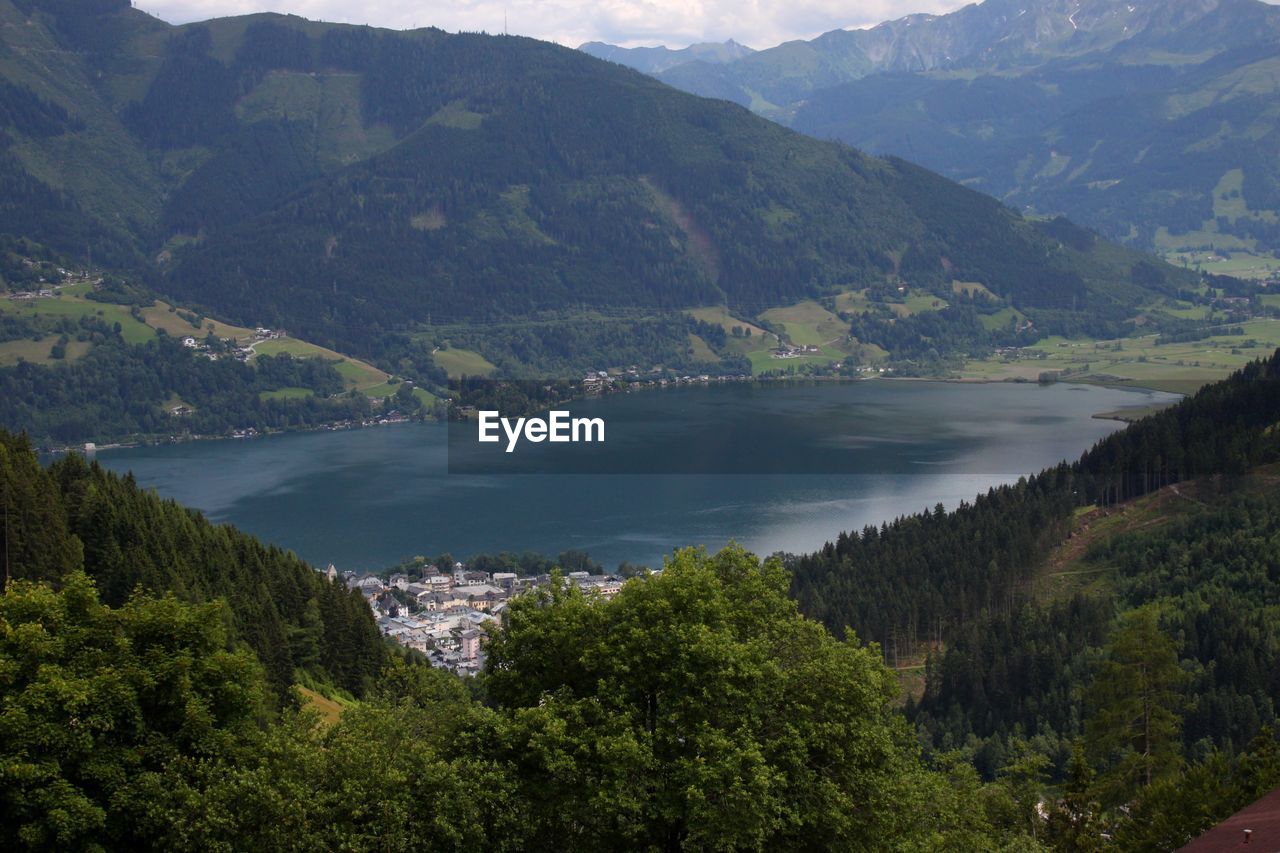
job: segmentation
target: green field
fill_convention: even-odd
[[[686,313],[696,319],[706,323],[719,326],[725,330],[728,349],[733,353],[745,356],[752,361],[753,374],[767,368],[759,366],[768,358],[769,351],[778,345],[777,336],[753,322],[734,317],[723,305],[690,309]],[[701,339],[691,334],[691,345],[694,357],[699,360],[719,361]],[[749,336],[736,337],[731,333],[734,327],[751,331]],[[699,347],[697,343],[701,343],[705,350]]]
[[[930,293],[924,292],[911,292],[895,301],[875,302],[868,298],[866,289],[840,293],[833,299],[836,312],[857,314],[869,312],[875,305],[881,305],[900,317],[931,311],[939,311],[949,306],[948,301]],[[977,291],[990,293],[981,284],[957,283],[952,285],[956,292]]]
[[[464,375],[471,376],[489,376],[497,367],[491,363],[477,352],[454,348],[436,350],[432,356],[436,364],[445,370],[450,378],[458,378]]]
[[[26,317],[41,316],[78,320],[84,317],[95,316],[109,324],[120,323],[122,336],[129,343],[144,343],[154,337],[155,331],[147,325],[134,319],[126,306],[88,300],[67,287],[61,296],[24,300],[0,299],[0,312]],[[84,287],[76,286],[81,292]]]
[[[981,294],[993,299],[997,298],[993,292],[989,290],[986,286],[978,282],[964,282],[953,279],[952,286],[952,291],[957,294],[965,293],[963,294],[976,295]]]
[[[301,399],[314,396],[315,392],[311,389],[300,387],[292,386],[269,391],[265,391],[259,392],[259,398],[266,400],[295,399]]]
[[[886,303],[887,307],[898,316],[909,316],[930,311],[939,311],[949,306],[947,301],[929,293],[922,293],[914,292],[907,295],[903,301]]]
[[[255,353],[259,355],[277,355],[285,353],[297,357],[306,357],[320,355],[332,358],[342,358],[339,354],[298,339],[290,338],[281,338],[272,340],[264,340],[253,345]]]
[[[851,354],[859,354],[864,361],[873,362],[884,358],[886,354],[879,346],[861,345],[849,337],[849,323],[815,300],[806,300],[796,304],[767,310],[759,316],[758,320],[781,332],[782,338],[758,325],[734,317],[724,307],[706,307],[688,310],[688,314],[704,322],[718,324],[729,333],[734,326],[749,328],[752,333],[750,337],[730,337],[727,342],[731,350],[748,358],[754,375],[777,372],[792,373],[806,366],[825,366],[842,361]],[[837,310],[848,313],[867,309],[865,291],[849,291],[835,297],[833,303]],[[773,351],[784,341],[796,346],[814,345],[819,347],[818,353],[783,359],[774,357]]]
[[[835,296],[834,303],[836,311],[843,313],[860,314],[870,310],[872,303],[866,296],[867,289],[848,291]]]
[[[1020,322],[1025,320],[1025,315],[1011,307],[1006,307],[991,314],[983,314],[979,315],[979,320],[983,327],[989,330],[1001,329],[1007,327],[1011,319],[1016,319]]]
[[[702,338],[695,334],[691,333],[688,336],[690,351],[690,355],[694,361],[712,364],[718,363],[720,358]]]
[[[0,366],[10,366],[22,361],[40,364],[56,364],[58,360],[51,358],[50,353],[58,338],[47,336],[39,341],[24,339],[0,343]],[[72,340],[67,343],[65,361],[74,361],[89,351],[90,343]]]
[[[334,367],[343,377],[347,390],[361,390],[367,393],[368,389],[386,382],[389,377],[386,373],[373,366],[361,361],[349,358],[329,349],[294,338],[271,339],[254,344],[254,352],[258,355],[275,355],[286,353],[296,357],[318,357],[334,362]]]
[[[243,345],[253,341],[254,330],[227,324],[208,318],[203,318],[199,328],[194,327],[186,320],[177,315],[177,309],[166,302],[157,300],[152,307],[143,310],[142,314],[147,325],[155,329],[162,329],[170,335],[177,337],[193,336],[202,337],[210,331],[210,326],[217,337],[234,339]]]
[[[399,382],[392,382],[388,381],[363,389],[363,392],[370,397],[387,397],[396,393],[400,386]]]
[[[366,363],[356,360],[339,356],[334,365],[336,370],[343,376],[348,388],[365,391],[369,388],[385,383],[389,377],[386,373]],[[320,357],[332,358],[332,351],[322,350]]]
[[[1005,379],[1035,380],[1042,372],[1057,371],[1063,380],[1150,388],[1188,394],[1203,385],[1224,378],[1247,363],[1268,354],[1280,344],[1280,321],[1261,319],[1241,324],[1245,335],[1219,335],[1200,341],[1156,346],[1154,335],[1110,341],[1068,340],[1058,337],[1048,338],[1017,353],[966,362],[961,375],[965,378],[998,380]]]
[[[760,315],[762,319],[782,328],[793,345],[804,345],[836,343],[845,340],[848,334],[848,325],[836,315],[812,300],[807,300],[788,307],[771,309]]]
[[[1170,300],[1157,306],[1152,306],[1149,310],[1158,311],[1165,314],[1183,319],[1211,321],[1215,318],[1215,313],[1209,305],[1195,305],[1177,300]]]
[[[780,372],[789,373],[796,372],[802,365],[811,365],[826,366],[844,359],[847,354],[831,346],[822,346],[820,353],[783,359],[773,357],[771,349],[756,350],[747,354],[752,366],[753,375],[769,372]]]
[[[1197,232],[1196,235],[1184,235],[1176,239],[1168,238],[1159,247],[1165,259],[1171,264],[1202,270],[1209,273],[1235,276],[1247,279],[1261,280],[1280,274],[1280,259],[1264,254],[1256,254],[1237,238],[1228,238],[1215,232]],[[1182,246],[1198,246],[1211,244],[1224,251],[1228,257],[1224,258],[1213,252],[1202,250],[1189,251]]]
[[[731,336],[733,327],[737,326],[751,331],[752,338],[763,338],[771,335],[767,331],[751,322],[734,317],[727,309],[721,306],[688,309],[686,313],[698,320],[711,324],[721,326],[727,334]]]

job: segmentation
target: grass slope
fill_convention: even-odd
[[[255,330],[201,317],[198,326],[178,314],[178,307],[157,299],[152,307],[141,310],[141,322],[132,315],[128,306],[99,302],[86,298],[92,287],[86,283],[61,287],[54,296],[19,300],[0,297],[0,313],[23,317],[39,316],[77,320],[83,317],[93,316],[110,324],[119,322],[122,336],[127,343],[144,344],[162,332],[174,337],[191,336],[201,340],[210,332],[221,338],[231,338],[244,345],[252,345],[255,355],[274,355],[285,353],[301,358],[317,357],[334,362],[348,389],[365,391],[386,382],[388,374],[368,363],[297,338],[256,340]],[[50,352],[58,336],[49,334],[37,341],[22,340],[0,343],[0,366],[12,365],[22,360],[38,363],[53,363]],[[89,351],[90,344],[72,339],[67,346],[66,360],[75,360]],[[269,394],[276,396],[290,396],[277,391]]]

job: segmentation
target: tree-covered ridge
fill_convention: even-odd
[[[1228,380],[1205,387],[1194,396],[1105,439],[1076,461],[992,490],[948,514],[942,507],[861,531],[844,534],[815,554],[792,558],[793,590],[805,612],[837,631],[847,627],[905,653],[917,643],[945,637],[986,610],[1016,603],[1019,589],[1048,554],[1069,533],[1075,507],[1096,503],[1108,504],[1137,497],[1165,485],[1194,477],[1239,473],[1276,458],[1280,448],[1274,427],[1280,419],[1280,353],[1247,366]]]
[[[314,341],[368,354],[381,347],[390,330],[413,334],[420,326],[522,319],[538,312],[553,321],[623,315],[643,323],[679,307],[724,304],[745,317],[800,298],[901,280],[918,289],[949,293],[953,277],[981,283],[1034,317],[1041,332],[1070,331],[1061,311],[1099,330],[1123,326],[1140,300],[1195,283],[1170,267],[1164,280],[1134,288],[1130,273],[1140,256],[1072,241],[1026,222],[994,201],[903,163],[883,161],[781,129],[733,105],[690,97],[612,64],[534,40],[425,30],[401,33],[260,15],[171,28],[136,11],[59,5],[51,29],[21,11],[13,14],[36,25],[0,30],[10,40],[30,29],[52,45],[84,49],[56,54],[61,72],[85,80],[74,92],[41,77],[44,71],[16,59],[0,71],[86,122],[86,130],[61,133],[59,146],[20,149],[49,175],[67,169],[59,150],[101,151],[104,141],[132,152],[115,166],[151,170],[112,196],[138,216],[104,219],[103,234],[130,231],[134,251],[159,260],[136,263],[158,288],[251,324],[286,325]],[[50,229],[38,218],[57,206],[33,194],[3,229],[36,237]],[[98,216],[97,184],[57,196],[67,217]],[[681,355],[669,322],[650,348],[666,362]],[[83,252],[86,242],[65,223],[48,238],[65,251]],[[548,363],[573,362],[573,354],[556,352]],[[500,334],[494,354],[516,346]]]
[[[289,198],[257,220],[229,223],[230,230],[189,251],[167,285],[189,299],[245,309],[252,302],[275,312],[305,310],[305,333],[347,339],[360,327],[385,328],[413,321],[486,320],[573,308],[667,308],[723,302],[750,313],[800,297],[873,284],[895,274],[919,287],[949,291],[952,278],[978,280],[1027,309],[1069,307],[1095,318],[1121,319],[1134,303],[1128,263],[1090,261],[1091,254],[1031,227],[996,203],[902,163],[886,163],[785,132],[727,104],[688,99],[620,69],[603,69],[535,42],[442,36],[409,43],[367,36],[372,54],[394,64],[397,79],[419,74],[447,90],[436,92],[379,87],[378,114],[411,116],[416,130],[392,149]],[[475,76],[480,57],[510,74]],[[279,251],[281,228],[300,238]],[[309,325],[323,307],[325,328]]]
[[[1007,612],[994,611],[963,628],[936,664],[936,673],[920,707],[937,742],[962,743],[971,731],[981,737],[1010,734],[1017,725],[1026,735],[1081,736],[1082,697],[1071,688],[1086,681],[1099,662],[1089,649],[1100,646],[1113,612],[1155,605],[1165,630],[1178,639],[1179,658],[1194,662],[1187,693],[1196,697],[1195,704],[1184,709],[1183,741],[1188,751],[1206,743],[1230,752],[1244,748],[1262,724],[1274,722],[1280,691],[1276,678],[1278,649],[1269,622],[1280,591],[1267,568],[1275,562],[1271,541],[1280,526],[1280,501],[1271,489],[1269,470],[1254,480],[1230,481],[1201,489],[1179,501],[1187,508],[1167,506],[1179,497],[1168,498],[1150,524],[1095,542],[1077,570],[1107,572],[1109,596],[1079,594],[1044,608],[1031,603]],[[966,709],[961,717],[953,716],[956,706]],[[1191,503],[1207,497],[1204,507]]]
[[[1173,849],[1275,784],[1257,762],[1272,766],[1280,691],[1274,624],[1277,604],[1274,545],[1280,526],[1272,468],[1280,450],[1280,357],[1280,352],[1104,440],[1075,462],[995,490],[950,513],[938,509],[842,537],[817,554],[792,559],[793,589],[803,610],[837,629],[847,626],[882,643],[887,660],[896,664],[927,658],[924,694],[907,709],[929,751],[940,756],[959,750],[985,778],[1023,777],[1035,789],[1061,782],[1060,812],[1050,815],[1043,828],[1056,849],[1081,849],[1108,834],[1120,849]],[[1080,514],[1087,506],[1094,526],[1135,514],[1129,531],[1099,534],[1051,583],[1078,577],[1093,590],[1047,601],[1050,580],[1038,577],[1051,554],[1075,553]]]
[[[359,695],[365,692],[386,654],[368,608],[359,594],[331,583],[291,553],[262,543],[227,526],[212,525],[199,514],[138,488],[130,476],[121,477],[71,454],[43,470],[25,439],[0,432],[0,499],[3,503],[7,578],[58,582],[69,573],[83,569],[93,579],[105,603],[120,605],[139,589],[159,594],[169,592],[188,602],[226,601],[226,627],[233,638],[248,645],[261,661],[270,684],[280,698],[300,671]]]
[[[1100,772],[1087,791],[1100,807],[1134,802],[1131,818],[1114,817],[1118,834],[1128,845],[1173,849],[1204,827],[1206,818],[1227,813],[1234,786],[1246,784],[1231,757],[1254,750],[1255,739],[1276,728],[1280,694],[1280,653],[1274,625],[1279,592],[1274,571],[1280,502],[1274,490],[1274,471],[1268,468],[1253,477],[1225,479],[1188,492],[1161,495],[1159,506],[1145,500],[1125,511],[1139,514],[1131,530],[1098,539],[1070,570],[1106,580],[1099,588],[1047,605],[1031,601],[1010,609],[992,608],[956,631],[943,652],[930,658],[925,693],[908,711],[925,740],[938,750],[966,749],[983,775],[994,776],[1024,740],[1046,758],[1046,777],[1070,776],[1073,744],[1084,744],[1087,761]],[[1221,789],[1200,787],[1217,773]]]

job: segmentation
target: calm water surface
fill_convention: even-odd
[[[1091,417],[1094,413],[1176,399],[1157,392],[1063,385],[866,382],[770,387],[734,385],[640,393],[572,404],[572,412],[609,417],[611,408],[643,406],[656,423],[677,422],[699,434],[722,434],[738,454],[772,459],[857,449],[863,474],[585,474],[463,475],[447,473],[446,430],[441,424],[415,424],[101,451],[97,459],[114,471],[132,471],[140,484],[285,547],[316,563],[355,569],[386,567],[412,556],[531,550],[553,555],[569,548],[585,549],[610,569],[623,560],[658,565],[673,547],[699,543],[715,549],[733,538],[758,553],[814,550],[843,530],[857,529],[942,503],[949,508],[988,488],[1077,455],[1123,424]]]

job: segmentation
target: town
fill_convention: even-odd
[[[476,675],[484,666],[484,639],[489,631],[501,626],[511,598],[552,582],[552,574],[521,576],[514,572],[487,572],[470,569],[462,562],[454,562],[451,571],[441,571],[439,567],[424,563],[417,580],[400,571],[384,578],[372,573],[340,572],[331,564],[320,572],[333,581],[359,592],[367,602],[382,634],[404,647],[425,655],[432,666],[466,676]],[[619,576],[590,574],[586,571],[565,572],[563,580],[578,587],[586,595],[609,600],[619,592],[625,580]]]

